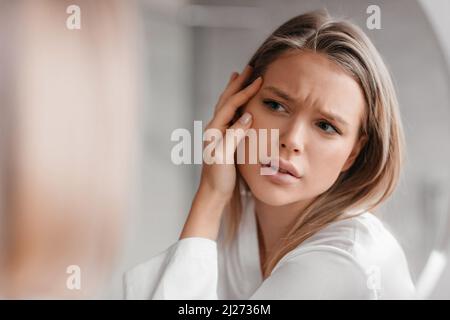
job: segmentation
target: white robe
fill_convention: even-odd
[[[378,218],[368,211],[361,215],[333,223],[312,236],[282,258],[275,267],[269,277],[263,281],[260,265],[256,221],[253,196],[249,193],[242,195],[243,211],[242,219],[236,239],[228,249],[223,246],[223,234],[220,233],[217,241],[199,237],[186,238],[179,240],[162,252],[127,272],[124,277],[125,293],[126,299],[286,299],[397,299],[412,298],[415,291],[404,253],[399,244]]]

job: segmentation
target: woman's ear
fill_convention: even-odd
[[[342,172],[346,171],[351,167],[361,151],[368,139],[367,135],[362,135],[355,144],[353,149],[346,161],[341,171]]]

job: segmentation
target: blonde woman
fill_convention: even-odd
[[[217,104],[214,115],[206,129],[242,129],[244,133],[251,129],[277,129],[279,133],[278,167],[264,162],[236,164],[203,164],[200,184],[179,240],[163,252],[128,272],[125,278],[126,298],[161,299],[391,299],[412,297],[414,290],[405,256],[399,244],[372,211],[392,194],[399,178],[402,163],[403,135],[397,100],[389,73],[379,54],[366,35],[356,26],[346,21],[335,21],[324,11],[316,11],[295,17],[281,26],[269,36],[257,51],[241,74],[233,73]],[[272,165],[273,175],[261,175],[261,169]],[[233,142],[224,136],[222,141],[225,151]],[[245,143],[245,159],[249,159],[249,144]],[[241,133],[237,141],[248,140]]]

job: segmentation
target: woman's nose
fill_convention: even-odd
[[[280,136],[280,146],[281,150],[280,151],[284,149],[284,152],[299,154],[303,152],[304,148],[305,133],[303,132],[301,124],[294,124],[284,135]]]
[[[284,148],[288,150],[289,151],[291,151],[297,154],[298,153],[300,153],[300,148],[299,148],[295,146],[289,145],[291,144],[281,143],[281,148]]]

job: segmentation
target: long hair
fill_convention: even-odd
[[[326,10],[319,10],[294,17],[276,29],[257,50],[250,60],[249,65],[253,67],[253,73],[243,86],[246,86],[259,76],[264,74],[268,66],[282,54],[291,50],[307,50],[323,54],[342,68],[358,82],[365,96],[365,108],[364,117],[359,133],[360,137],[365,135],[366,141],[354,163],[349,169],[341,173],[333,185],[325,192],[317,196],[304,211],[300,213],[275,252],[269,256],[263,267],[264,277],[268,276],[281,258],[308,238],[334,221],[375,209],[392,194],[398,182],[404,159],[404,137],[397,99],[391,77],[380,55],[370,40],[360,28],[347,21],[339,21],[331,18]],[[240,222],[242,207],[240,186],[237,182],[234,192],[227,207],[229,211],[225,217],[226,229],[226,244],[234,239]],[[243,179],[238,172],[238,179]],[[249,187],[244,182],[243,187]],[[240,111],[235,117],[239,117]]]

